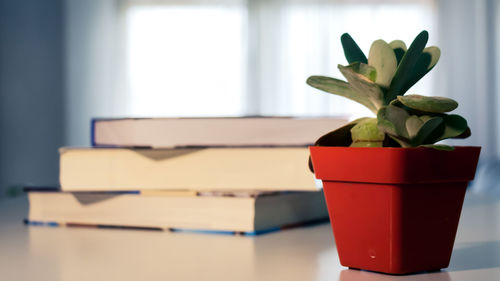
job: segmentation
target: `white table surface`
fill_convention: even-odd
[[[30,226],[26,226],[21,222],[27,213],[28,206],[26,198],[6,199],[0,201],[0,280],[203,280],[340,280],[344,281],[359,280],[469,280],[477,281],[500,280],[500,198],[468,193],[461,218],[450,267],[440,272],[401,276],[395,276],[349,269],[340,266],[330,225],[326,224],[289,230],[253,237],[133,230],[126,230]]]

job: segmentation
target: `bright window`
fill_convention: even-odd
[[[318,74],[342,78],[337,69],[337,64],[346,64],[339,39],[341,34],[348,31],[367,54],[372,41],[381,38],[387,40],[402,39],[409,45],[414,37],[423,29],[429,30],[431,35],[430,43],[435,42],[437,36],[434,24],[435,7],[432,1],[377,1],[343,0],[321,1],[249,0],[245,2],[224,0],[163,1],[157,0],[144,4],[139,1],[131,1],[126,10],[127,53],[130,103],[130,114],[136,116],[232,116],[253,114],[274,115],[343,115],[356,116],[370,114],[364,107],[343,98],[321,93],[307,86],[305,81],[309,75]],[[426,78],[410,92],[433,96],[432,76]]]
[[[244,36],[245,12],[238,7],[226,7],[200,5],[143,5],[131,6],[127,12],[128,74],[130,89],[130,106],[132,115],[153,116],[202,116],[235,115],[241,114],[245,83],[246,67]]]

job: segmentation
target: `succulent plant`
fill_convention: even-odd
[[[447,113],[457,108],[458,103],[451,99],[443,97],[432,97],[413,94],[404,96],[406,92],[435,66],[440,56],[440,49],[434,46],[426,47],[428,39],[428,31],[421,31],[408,48],[403,41],[397,40],[387,43],[382,40],[376,40],[372,44],[367,58],[350,35],[346,33],[341,36],[341,40],[345,56],[349,64],[347,66],[337,65],[340,71],[348,82],[324,76],[312,76],[307,79],[307,84],[323,91],[345,97],[364,105],[375,114],[377,118],[361,118],[323,136],[317,140],[316,145],[329,146],[377,147],[387,146],[394,147],[412,147],[423,146],[447,150],[454,148],[444,145],[436,145],[435,143],[448,138],[465,138],[470,136],[470,130],[465,119],[458,115]]]

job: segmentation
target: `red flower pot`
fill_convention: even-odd
[[[427,148],[372,148],[326,147],[312,146],[310,150],[316,178],[323,180],[324,192],[341,264],[348,267],[394,274],[401,274],[446,268],[449,264],[467,184],[474,176],[481,147],[457,147],[452,151],[444,151]]]

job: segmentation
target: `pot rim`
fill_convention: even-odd
[[[441,182],[467,182],[474,178],[481,147],[475,146],[456,146],[454,150],[450,151],[439,150],[425,147],[407,148],[380,147],[376,148],[356,147],[334,147],[310,146],[311,158],[316,178],[326,181],[358,182],[392,184],[407,184]]]
[[[313,145],[309,145],[308,148],[315,147],[329,148],[336,149],[341,149],[339,148],[358,150],[356,149],[361,149],[382,150],[430,150],[447,151],[445,150],[441,150],[429,147],[421,147],[423,146],[415,147],[409,147],[405,148],[401,147],[358,147],[338,146],[327,146]],[[451,146],[451,147],[460,149],[471,148],[477,149],[478,148],[482,148],[482,146]]]

